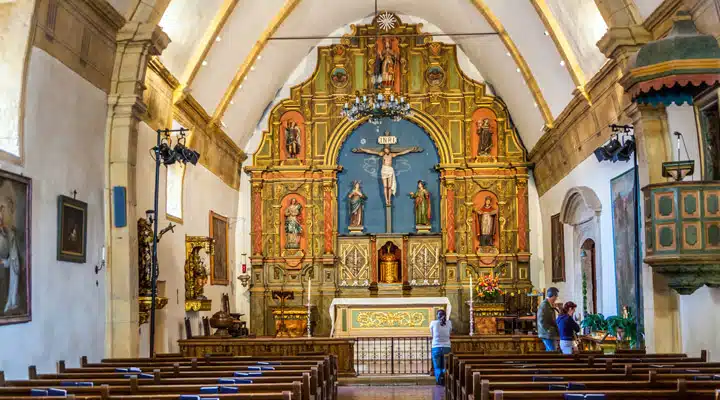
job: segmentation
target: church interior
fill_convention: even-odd
[[[662,398],[717,398],[720,394],[720,97],[720,0],[0,0],[0,372],[0,398],[54,394],[120,399],[143,393],[143,378],[158,398],[396,398],[563,398],[522,395],[523,388],[482,376],[515,362],[549,362],[538,333],[541,304],[575,304],[577,365],[601,363],[608,375],[623,363],[625,377],[645,374],[635,382],[602,385],[589,374],[583,390],[625,390],[624,398],[643,388]],[[442,389],[434,388],[431,327],[442,309],[453,329]],[[427,381],[428,389],[351,389],[367,377],[388,383]],[[204,392],[226,378],[234,391]],[[687,397],[662,397],[664,392],[687,391]]]

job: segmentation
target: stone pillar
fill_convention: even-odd
[[[108,251],[107,277],[108,303],[106,317],[106,357],[137,357],[139,350],[139,337],[138,282],[137,259],[138,254],[135,173],[139,123],[146,108],[142,101],[146,68],[151,55],[159,55],[169,43],[169,37],[156,25],[130,22],[118,32],[114,71],[108,102],[108,117],[106,133],[106,159],[108,164],[106,180],[106,240]],[[126,226],[115,228],[116,216],[111,212],[114,199],[111,190],[115,187],[125,188]]]
[[[644,313],[644,326],[648,351],[659,353],[681,352],[681,347],[679,309],[679,299],[677,294],[670,289],[664,277],[656,273],[647,265],[642,264],[642,282]],[[664,106],[654,106],[631,103],[625,110],[626,115],[631,118],[637,143],[638,169],[640,188],[652,183],[664,182],[661,171],[663,161],[672,161],[670,137],[668,131],[667,114]],[[646,243],[644,227],[640,232],[640,243]],[[641,216],[645,216],[646,205],[641,201]]]

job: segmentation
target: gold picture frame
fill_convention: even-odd
[[[228,222],[228,218],[214,212],[210,210],[209,223],[209,236],[214,239],[215,251],[210,257],[210,285],[228,285],[230,281],[229,277],[228,246],[228,235],[229,229]]]

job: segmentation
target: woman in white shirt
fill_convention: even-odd
[[[447,320],[445,310],[437,310],[437,320],[430,322],[430,330],[432,338],[432,358],[436,382],[439,386],[444,384],[444,356],[450,353],[451,349],[450,335],[452,330],[452,326],[451,321]]]

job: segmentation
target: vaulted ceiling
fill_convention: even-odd
[[[321,42],[317,39],[297,40],[269,40],[274,37],[319,36],[348,32],[350,23],[369,22],[374,10],[374,0],[171,0],[159,23],[172,41],[160,58],[164,64],[241,147],[246,147],[268,105],[300,65],[315,54],[312,50]],[[379,0],[378,8],[427,23],[426,31],[433,33],[494,32],[496,35],[453,38],[483,78],[508,105],[514,122],[529,151],[542,136],[544,126],[551,123],[570,101],[576,88],[582,90],[585,84],[604,64],[605,58],[595,45],[607,28],[594,0]],[[634,0],[639,13],[645,19],[663,0]],[[110,0],[120,11],[125,13],[139,0]],[[438,41],[450,41],[439,36]]]

